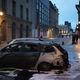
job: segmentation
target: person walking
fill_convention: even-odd
[[[76,37],[75,32],[73,32],[72,37],[72,44],[75,44]]]
[[[79,31],[77,29],[75,33],[76,38],[75,39],[75,43],[78,44],[78,37]]]

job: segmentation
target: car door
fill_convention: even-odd
[[[19,53],[23,53],[24,58],[24,62],[23,60],[25,67],[29,68],[33,68],[35,66],[38,59],[40,55],[40,52],[38,47],[40,47],[38,45],[30,43],[24,43],[23,48],[21,48],[21,52]]]
[[[1,53],[2,55],[0,59],[0,64],[1,62],[0,66],[3,67],[9,67],[22,68],[23,63],[23,59],[24,59],[21,53],[20,54],[20,49],[22,45],[23,44],[17,43],[13,43],[15,44],[12,44],[8,46],[3,49],[2,49]]]

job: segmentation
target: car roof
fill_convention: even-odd
[[[19,42],[15,42],[12,44],[16,43],[14,44],[18,43],[22,43],[33,44],[37,44],[46,45],[50,45],[50,42],[46,41],[17,41]],[[10,45],[10,44],[9,43],[9,45]]]
[[[18,38],[14,39],[8,43],[11,44],[16,42],[25,41],[46,41],[50,42],[51,40],[47,38]]]
[[[20,42],[24,43],[28,43],[31,44],[29,43],[35,44],[48,45],[54,45],[58,43],[54,43],[52,39],[44,38],[15,38],[17,39],[13,39],[11,42],[10,41],[8,45],[15,43],[22,43]]]
[[[8,43],[10,44],[20,41],[31,41],[35,40],[36,41],[40,39],[37,38],[17,38],[12,40]]]

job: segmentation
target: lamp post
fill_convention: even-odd
[[[76,27],[76,31],[78,31],[78,35],[80,38],[80,21],[78,21],[78,23]]]
[[[0,44],[1,42],[1,27],[2,17],[4,14],[1,10],[0,13]]]

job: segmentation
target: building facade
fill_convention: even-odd
[[[36,0],[36,27],[37,33],[35,34],[39,34],[36,36],[41,37],[42,36],[43,37],[47,37],[47,29],[49,25],[49,0]]]
[[[32,3],[30,2],[28,1],[30,0],[18,0],[20,1],[16,0],[0,0],[0,11],[4,13],[2,14],[4,15],[0,16],[0,37],[1,41],[7,41],[15,38],[22,37],[27,37],[32,36],[32,24],[31,19],[32,21],[31,14],[32,16],[31,11],[32,7],[31,9],[32,5],[31,7]]]
[[[44,37],[48,38],[50,34],[50,27],[53,30],[55,31],[53,31],[51,36],[53,37],[54,33],[57,34],[54,32],[57,32],[58,18],[58,10],[55,5],[54,8],[51,8],[49,0],[0,0],[0,14],[2,11],[3,15],[0,15],[0,42],[3,41],[9,41],[15,38],[30,37]],[[54,26],[54,30],[53,28]]]
[[[71,23],[67,21],[66,22],[65,20],[64,25],[59,25],[59,36],[61,36],[64,35],[62,36],[71,35],[73,31],[72,32]]]
[[[80,0],[79,0],[79,4],[76,5],[76,7],[78,14],[78,23],[76,27],[76,31],[77,29],[79,32],[78,34],[80,38],[80,35]]]
[[[58,9],[54,3],[54,6],[50,0],[49,3],[49,21],[50,27],[49,25],[48,33],[50,33],[48,37],[52,37],[53,38],[57,36],[59,31],[58,32],[59,28],[58,30],[58,24],[59,20],[58,22],[59,18],[59,13]]]
[[[76,5],[76,7],[78,14],[78,21],[80,21],[80,2],[79,0],[79,4]]]

